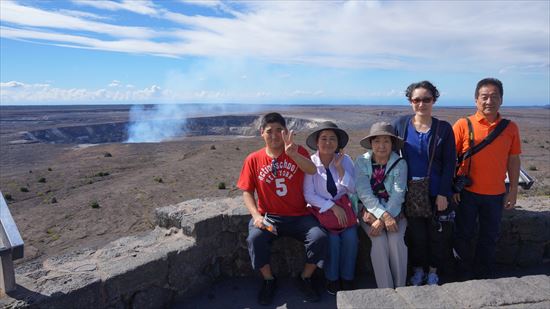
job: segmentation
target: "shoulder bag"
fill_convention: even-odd
[[[407,181],[407,191],[405,199],[405,213],[407,217],[414,217],[427,218],[432,216],[433,212],[429,193],[431,168],[437,145],[439,124],[439,120],[437,120],[435,134],[433,138],[433,145],[426,176],[420,179],[412,179]]]

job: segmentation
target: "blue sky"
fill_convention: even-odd
[[[441,91],[440,105],[472,105],[476,81],[489,76],[502,79],[505,89],[505,105],[542,105],[550,103],[550,1],[249,1],[152,1],[124,0],[22,1],[0,0],[0,105],[54,104],[215,103],[264,103],[405,104],[404,91],[409,83],[426,79],[432,81]]]

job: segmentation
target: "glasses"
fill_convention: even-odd
[[[413,103],[414,104],[420,104],[421,102],[425,104],[428,104],[433,102],[433,97],[425,97],[423,98],[414,98],[409,101]]]
[[[271,166],[271,171],[274,176],[277,176],[277,163],[276,159],[272,159]]]

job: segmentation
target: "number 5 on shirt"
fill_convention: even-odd
[[[276,188],[276,192],[278,196],[285,196],[287,193],[287,187],[285,183],[284,184],[285,178],[277,178],[276,180],[275,178]]]

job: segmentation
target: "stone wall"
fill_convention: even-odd
[[[0,300],[0,306],[15,308],[35,307],[46,308],[155,308],[171,304],[174,300],[191,296],[223,277],[251,276],[255,274],[251,268],[246,245],[247,227],[250,217],[240,198],[208,199],[186,201],[179,204],[157,209],[155,214],[157,226],[153,231],[142,235],[122,238],[96,250],[82,250],[40,261],[25,263],[16,269],[17,290]],[[502,238],[499,244],[499,255],[505,254],[506,258],[499,257],[500,262],[522,265],[540,264],[546,254],[547,259],[550,240],[550,216],[548,211],[529,211],[520,209],[507,212],[503,220]],[[304,253],[302,244],[291,239],[283,238],[274,243],[272,257],[272,267],[279,276],[297,276],[303,267]],[[358,272],[370,271],[372,267],[368,259],[370,243],[362,232],[358,261]],[[371,293],[382,293],[372,289]]]

